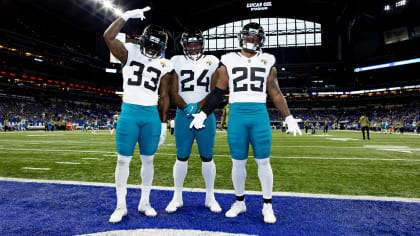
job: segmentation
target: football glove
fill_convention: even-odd
[[[206,120],[207,116],[202,110],[200,113],[192,114],[192,115],[194,118],[190,124],[190,129],[194,128],[196,129],[200,129],[205,127],[204,122]]]
[[[286,124],[288,128],[286,132],[286,133],[290,133],[293,132],[293,134],[295,137],[297,132],[300,135],[302,135],[302,133],[299,127],[298,122],[300,122],[303,120],[301,119],[295,119],[292,115],[288,115],[285,120],[285,124]]]
[[[159,142],[158,147],[160,146],[165,142],[167,133],[167,123],[161,123],[161,131],[160,138]]]
[[[127,11],[126,12],[122,14],[121,18],[125,20],[126,21],[131,18],[141,18],[139,19],[143,20],[145,19],[144,12],[149,11],[151,8],[148,6],[142,9],[138,9]]]
[[[199,103],[189,103],[184,106],[184,110],[183,110],[185,114],[187,117],[191,117],[191,115],[197,113],[197,109],[198,110],[200,106],[199,107]]]

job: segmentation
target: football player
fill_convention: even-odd
[[[184,51],[184,55],[173,56],[171,60],[175,68],[175,72],[172,79],[171,94],[171,100],[177,107],[175,122],[175,137],[177,152],[177,159],[173,167],[174,187],[174,194],[172,200],[165,209],[167,213],[173,213],[179,208],[183,206],[182,191],[184,180],[186,176],[188,167],[188,160],[190,156],[193,142],[196,139],[202,163],[202,174],[205,181],[206,191],[205,206],[209,208],[212,212],[218,213],[222,210],[215,198],[214,193],[214,184],[216,172],[216,168],[213,159],[213,152],[216,130],[216,125],[214,113],[209,113],[205,122],[206,127],[200,130],[192,129],[189,128],[193,115],[204,105],[208,95],[215,86],[215,73],[219,65],[219,61],[215,56],[203,55],[204,45],[204,38],[200,30],[188,30],[181,35],[181,44]]]
[[[130,43],[124,44],[115,37],[129,19],[136,18],[144,19],[144,12],[151,9],[147,8],[128,11],[114,21],[104,33],[104,39],[111,52],[123,65],[123,87],[124,93],[121,111],[116,132],[116,143],[118,158],[115,173],[117,204],[116,208],[109,219],[110,224],[120,222],[127,213],[126,202],[126,187],[129,174],[129,166],[136,143],[139,143],[140,155],[142,163],[141,171],[142,187],[141,196],[137,210],[150,217],[155,217],[157,213],[150,204],[149,199],[154,173],[153,157],[159,145],[163,144],[166,138],[167,116],[169,105],[169,98],[168,85],[173,69],[172,63],[161,56],[166,47],[168,36],[162,26],[150,25],[145,28],[139,40],[140,48]]]
[[[226,213],[225,217],[234,217],[246,211],[245,196],[246,163],[248,158],[249,143],[253,146],[255,160],[258,166],[258,176],[261,183],[264,202],[262,212],[265,223],[275,223],[276,219],[272,207],[272,197],[273,175],[270,163],[271,131],[269,117],[266,106],[266,97],[268,92],[275,106],[285,118],[289,132],[302,134],[297,123],[301,120],[293,118],[283,95],[279,88],[274,56],[270,54],[261,52],[265,39],[264,29],[257,23],[249,23],[243,27],[239,35],[239,40],[241,51],[229,53],[222,55],[216,87],[209,96],[201,112],[193,115],[194,119],[189,126],[198,129],[203,128],[208,115],[213,111],[221,99],[225,91],[229,86],[229,96],[230,110],[228,132],[228,141],[233,162],[232,179],[236,197],[236,201]]]

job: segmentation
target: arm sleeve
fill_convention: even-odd
[[[204,112],[208,115],[212,113],[217,106],[225,92],[225,90],[219,89],[217,86],[210,94],[206,103],[202,110]]]

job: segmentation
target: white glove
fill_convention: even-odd
[[[127,11],[120,17],[126,21],[131,18],[141,18],[139,19],[143,20],[145,19],[144,12],[149,11],[151,8],[148,6],[142,9],[138,9]]]
[[[167,132],[167,123],[161,123],[161,131],[160,138],[159,142],[158,147],[165,143]]]
[[[193,127],[197,129],[200,129],[205,127],[204,122],[206,120],[207,116],[202,110],[200,113],[192,114],[193,118],[194,118],[190,124],[190,129],[194,128]]]
[[[293,136],[296,136],[296,133],[299,133],[299,135],[302,135],[302,133],[299,127],[298,122],[300,122],[303,120],[301,119],[296,119],[291,115],[290,115],[286,117],[285,122],[288,128],[286,132],[287,133],[293,132]]]

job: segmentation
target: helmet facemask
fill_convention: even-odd
[[[245,50],[251,52],[253,52],[260,51],[263,45],[264,45],[265,37],[263,28],[258,24],[256,23],[251,23],[244,26],[239,35],[239,39],[240,47]]]
[[[181,39],[181,44],[183,48],[184,54],[188,57],[193,60],[198,60],[203,55],[204,45],[204,39],[200,30],[195,32],[191,33],[183,33]]]
[[[162,52],[166,49],[167,36],[165,32],[160,27],[156,26],[149,26],[147,27],[146,27],[140,39],[140,47],[141,53],[147,57],[152,58],[156,58],[160,57]]]

